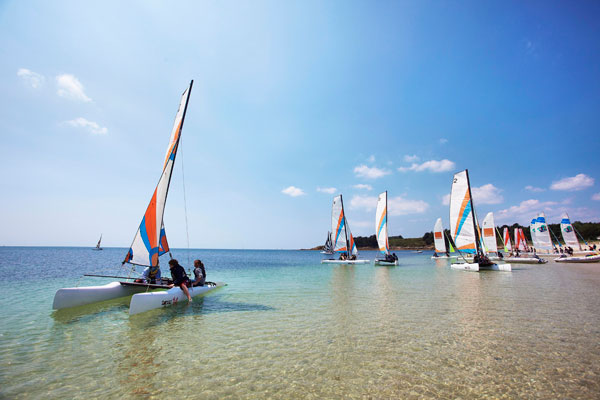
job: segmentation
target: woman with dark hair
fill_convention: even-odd
[[[194,261],[194,271],[195,279],[193,283],[192,282],[192,286],[204,286],[206,277],[206,273],[204,265],[201,260],[197,259],[195,260]]]
[[[173,281],[173,286],[179,286],[186,296],[188,297],[188,301],[192,303],[192,299],[190,295],[187,287],[192,285],[184,269],[178,262],[176,259],[170,259],[169,264],[170,270]]]

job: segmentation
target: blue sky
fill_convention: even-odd
[[[321,244],[329,227],[332,197],[343,192],[347,216],[354,235],[373,235],[376,194],[389,190],[390,233],[412,238],[432,229],[437,216],[448,226],[448,206],[444,204],[453,173],[468,167],[478,215],[494,211],[497,223],[528,222],[538,211],[544,211],[550,222],[558,222],[561,212],[568,211],[572,220],[600,221],[599,129],[600,125],[600,2],[479,2],[253,1],[159,2],[0,1],[0,128],[5,169],[0,204],[5,211],[0,245],[93,245],[102,232],[105,246],[129,247],[158,178],[180,95],[191,79],[195,80],[165,214],[165,226],[172,247],[187,247],[182,177],[185,173],[190,246],[205,248],[301,248]]]

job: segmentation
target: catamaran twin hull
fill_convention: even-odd
[[[322,264],[369,264],[371,260],[340,260],[326,259],[321,261]]]
[[[600,255],[587,255],[589,256],[581,257],[561,257],[557,258],[554,260],[555,262],[576,263],[593,263],[600,262]]]
[[[542,258],[528,257],[506,257],[505,256],[504,261],[519,264],[543,264],[548,262],[548,261]]]
[[[181,300],[188,299],[179,287],[174,287],[167,290],[154,291],[150,292],[148,290],[163,289],[167,288],[162,285],[152,285],[139,283],[123,282],[111,282],[108,285],[59,289],[54,296],[53,309],[57,310],[82,306],[104,301],[130,296],[132,296],[130,304],[130,315],[135,314],[157,308],[169,306],[177,303]],[[219,287],[226,286],[222,282],[216,283],[207,282],[205,286],[189,288],[189,292],[192,297],[208,292]]]
[[[377,260],[377,258],[374,262],[374,265],[379,266],[397,266],[399,265],[398,260],[396,260],[392,262],[384,260]]]
[[[477,263],[452,263],[450,268],[471,271],[489,270],[498,271],[512,271],[511,264],[494,264],[482,266]]]

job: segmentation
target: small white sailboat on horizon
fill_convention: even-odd
[[[471,194],[468,169],[454,174],[450,199],[450,223],[451,235],[456,247],[456,250],[461,254],[463,263],[459,261],[450,263],[452,268],[472,271],[491,270],[511,271],[511,264],[497,264],[490,261],[485,251],[481,246],[481,240]],[[473,262],[469,262],[462,254],[473,255]]]
[[[167,196],[186,112],[193,81],[182,95],[166,154],[160,179],[154,191],[132,243],[122,264],[128,263],[134,266],[138,266],[159,268],[159,257],[170,251],[166,236],[163,219]],[[121,278],[126,280],[112,282],[102,286],[78,287],[60,289],[56,292],[53,303],[53,309],[60,310],[133,295],[130,302],[129,313],[130,315],[156,308],[167,306],[188,298],[179,287],[171,287],[165,284],[136,283],[128,280],[134,280],[139,277],[127,277],[92,275],[87,276],[93,276]],[[219,283],[207,282],[205,286],[191,287],[189,291],[191,297],[210,291],[225,284]],[[162,278],[165,282],[169,283],[169,279]],[[160,291],[150,291],[160,289]]]
[[[366,264],[371,262],[368,260],[361,260],[357,259],[358,255],[358,251],[347,220],[345,215],[342,195],[334,197],[332,205],[332,213],[331,222],[332,226],[331,233],[331,240],[334,253],[340,253],[340,259],[324,259],[320,262],[323,264]]]
[[[100,251],[98,250],[103,250],[103,248],[101,247],[102,233],[98,241],[96,246],[93,248],[91,249],[93,250]]]
[[[374,261],[374,265],[385,266],[398,266],[398,257],[394,254],[390,254],[389,248],[388,231],[387,204],[387,190],[378,196],[375,223],[376,235],[379,251],[385,258],[381,259],[377,258]]]

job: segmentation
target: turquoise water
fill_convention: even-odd
[[[228,282],[228,286],[188,303],[129,317],[127,301],[113,301],[66,312],[51,311],[54,292],[61,287],[108,283],[109,279],[80,277],[84,273],[120,273],[119,264],[126,249],[108,249],[98,252],[83,248],[22,248],[0,247],[0,303],[3,309],[0,331],[0,398],[137,398],[141,397],[222,399],[267,398],[596,398],[600,397],[600,265],[514,265],[514,272],[468,272],[451,270],[443,260],[431,261],[430,255],[399,251],[400,267],[320,265],[321,254],[306,251],[178,250],[174,254],[186,268],[195,257],[204,260],[209,280]],[[363,252],[360,257],[373,259],[374,252]]]

